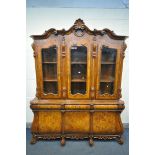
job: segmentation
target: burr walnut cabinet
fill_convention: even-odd
[[[126,48],[125,40],[127,36],[119,36],[109,29],[97,30],[90,30],[81,19],[78,19],[69,30],[63,30],[50,29],[41,35],[31,35],[34,41],[32,45],[34,52],[37,85],[36,90],[36,96],[34,100],[32,100],[30,106],[34,114],[34,117],[31,129],[32,135],[31,143],[33,144],[40,140],[47,140],[60,139],[61,144],[64,145],[67,138],[76,139],[82,139],[87,138],[90,145],[93,145],[94,139],[98,139],[109,140],[113,139],[122,145],[123,141],[121,136],[123,132],[123,127],[120,116],[121,113],[124,108],[124,103],[121,99],[121,82],[124,52]]]

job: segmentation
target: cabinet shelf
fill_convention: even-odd
[[[41,62],[44,64],[57,64],[57,62]]]
[[[86,79],[72,79],[71,82],[86,82]]]
[[[109,82],[114,82],[114,78],[108,78],[110,79],[106,78],[108,79],[104,78],[99,80],[101,81],[99,82],[106,82],[104,83]]]
[[[57,82],[59,80],[55,79],[45,79],[42,81],[47,82]]]
[[[87,62],[71,62],[71,64],[87,64]]]
[[[115,64],[115,62],[101,62],[102,65],[106,65],[107,63],[107,65],[111,64]]]
[[[100,80],[100,82],[105,83],[111,83],[115,81],[113,80]]]

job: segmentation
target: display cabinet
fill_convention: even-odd
[[[34,117],[31,129],[32,135],[32,144],[39,140],[43,139],[45,140],[60,139],[63,146],[67,138],[80,139],[87,138],[92,146],[94,138],[107,140],[116,139],[121,145],[123,142],[121,136],[123,132],[123,128],[120,116],[121,113],[124,108],[124,103],[121,99],[121,82],[124,52],[126,48],[125,40],[127,36],[119,36],[109,29],[98,30],[94,29],[93,31],[88,28],[81,19],[78,19],[69,30],[63,30],[50,29],[41,35],[35,35],[31,36],[34,41],[32,45],[34,52],[36,72],[36,79],[37,83],[36,90],[36,95],[35,99],[31,101],[31,108],[34,114]]]

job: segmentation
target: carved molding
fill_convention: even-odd
[[[128,46],[124,43],[123,42],[121,54],[122,59],[126,58],[125,57],[125,51],[127,47]]]
[[[35,45],[33,43],[31,46],[34,52],[33,53],[34,58],[39,54],[37,53],[39,52],[35,51]]]
[[[53,140],[60,139],[61,144],[62,146],[65,145],[65,141],[66,137],[68,139],[74,139],[78,140],[89,139],[89,143],[91,147],[94,143],[93,139],[106,140],[116,140],[119,144],[123,144],[123,140],[121,136],[122,135],[90,135],[92,136],[86,135],[73,135],[75,134],[67,135],[51,135],[53,134],[49,135],[51,134],[47,135],[37,135],[33,134],[32,139],[30,143],[33,144],[34,144],[38,141],[41,140]]]
[[[65,57],[66,55],[66,50],[65,46],[66,48],[65,41],[65,37],[63,37],[62,42],[62,52],[61,50],[62,54],[62,57]]]
[[[95,58],[97,55],[97,44],[95,42],[93,45],[92,57]]]
[[[95,30],[90,30],[81,19],[77,19],[74,24],[71,28],[67,30],[63,29],[61,30],[57,30],[52,28],[46,31],[45,32],[44,34],[40,35],[32,35],[31,38],[35,39],[33,40],[47,39],[50,35],[54,34],[52,35],[62,35],[62,36],[71,34],[73,31],[76,36],[81,37],[85,34],[83,33],[88,33],[88,34],[96,36],[96,35],[100,35],[102,36],[106,34],[111,38],[115,40],[124,40],[128,37],[126,36],[121,36],[117,35],[112,31],[106,28],[102,30],[98,30],[94,29]]]
[[[105,94],[100,94],[100,90],[98,90],[98,95],[99,93],[101,97],[102,96],[105,97],[103,96],[108,97],[112,97],[116,94],[103,93]]]

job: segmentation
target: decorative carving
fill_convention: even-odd
[[[122,145],[124,142],[123,143],[123,138],[119,135],[93,135],[95,136],[91,135],[93,136],[83,135],[76,135],[72,134],[63,136],[59,135],[51,135],[53,134],[45,135],[35,135],[33,134],[31,142],[31,144],[35,144],[37,141],[42,140],[50,140],[61,139],[60,142],[60,143],[63,147],[66,143],[65,137],[66,138],[70,139],[74,139],[78,140],[80,139],[82,140],[86,138],[87,139],[89,139],[89,143],[91,147],[92,146],[94,145],[94,140],[92,139],[107,140],[115,140],[120,144]]]
[[[105,94],[100,94],[100,90],[96,91],[98,92],[98,95],[99,93],[101,97],[102,96],[113,97],[114,95],[115,94],[103,93]]]
[[[37,137],[34,135],[32,135],[32,140],[31,138],[30,144],[35,144],[37,141]]]
[[[65,98],[67,93],[67,91],[66,87],[63,87],[62,90],[62,94],[63,98]]]
[[[121,136],[116,139],[117,141],[120,145],[124,144],[124,141],[122,137]]]
[[[62,137],[60,144],[61,142],[61,146],[64,146],[66,142],[65,141],[65,137]]]
[[[123,89],[120,88],[118,89],[117,90],[118,98],[121,98],[122,97],[121,90]]]
[[[95,96],[95,88],[93,87],[91,87],[91,97],[94,98]]]
[[[92,146],[94,145],[94,142],[92,137],[90,137],[89,141],[89,145]]]
[[[108,29],[107,28],[102,30],[98,30],[94,29],[93,31],[88,28],[83,21],[84,20],[78,19],[77,19],[74,24],[71,28],[67,30],[63,29],[61,30],[57,30],[52,28],[47,31],[45,31],[45,33],[41,35],[32,35],[31,38],[35,39],[33,40],[47,39],[50,35],[54,34],[52,35],[63,35],[61,36],[72,34],[70,33],[75,32],[75,35],[79,37],[83,36],[85,34],[83,33],[88,33],[88,34],[96,36],[96,35],[100,35],[102,36],[106,34],[111,38],[115,40],[124,40],[128,37],[126,36],[119,36],[117,35],[112,31]]]
[[[65,45],[65,37],[63,37],[62,42],[62,57],[65,57],[66,56]]]
[[[75,24],[74,22],[74,27],[75,31],[74,34],[78,37],[82,37],[84,35],[85,31],[84,32],[85,27],[84,22],[81,20],[76,20]]]
[[[97,54],[97,44],[93,44],[93,46],[92,57],[95,58]]]
[[[35,45],[33,43],[31,46],[34,52],[33,53],[34,58],[39,54],[37,53],[39,52],[35,51]]]
[[[127,46],[124,42],[122,46],[121,55],[122,59],[126,58],[125,57],[125,51],[127,47]]]

